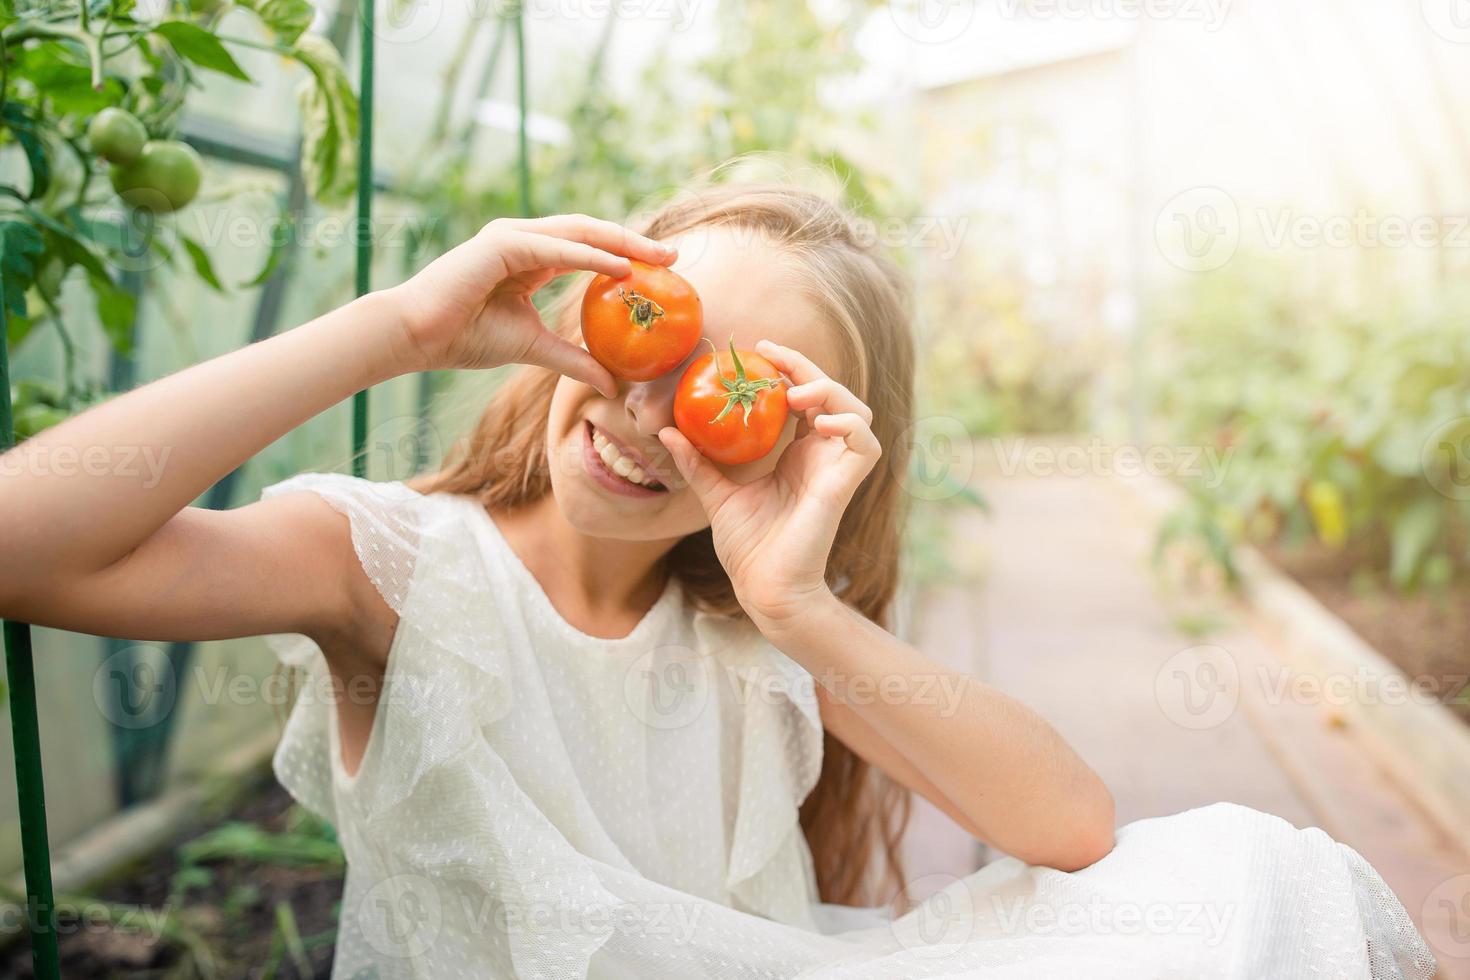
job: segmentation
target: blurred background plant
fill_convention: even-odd
[[[1470,574],[1470,502],[1459,453],[1470,433],[1470,294],[1451,288],[1415,295],[1389,288],[1374,292],[1367,304],[1348,303],[1333,283],[1319,281],[1288,262],[1238,258],[1227,273],[1199,279],[1159,301],[1150,365],[1161,429],[1172,444],[1207,446],[1230,456],[1218,482],[1190,481],[1191,512],[1170,524],[1169,534],[1189,525],[1214,542],[1209,551],[1224,561],[1220,541],[1241,538],[1297,549],[1313,545],[1348,562],[1360,588],[1442,589]]]

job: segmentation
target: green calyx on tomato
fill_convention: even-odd
[[[645,331],[649,330],[658,318],[665,316],[665,311],[659,304],[645,296],[640,295],[636,290],[624,290],[620,287],[618,293],[620,297],[629,309],[629,320],[636,326]]]
[[[113,188],[126,203],[138,210],[159,213],[172,212],[187,205],[197,195],[202,179],[202,162],[196,151],[185,143],[169,140],[147,142],[136,160],[128,164],[114,164],[109,175]]]
[[[760,391],[777,386],[781,383],[779,378],[764,377],[760,378],[748,378],[744,366],[734,345],[732,336],[728,344],[735,372],[735,378],[727,378],[719,367],[717,353],[714,359],[714,366],[726,391],[725,404],[711,421],[720,422],[738,405],[743,409],[743,424],[749,425],[751,413]],[[715,350],[713,343],[706,338],[714,354]]]
[[[710,352],[695,359],[681,377],[675,392],[673,411],[675,425],[701,454],[717,463],[735,465],[751,462],[768,455],[779,442],[789,417],[784,380],[774,364],[753,351],[737,352],[731,344],[731,364],[728,368],[720,362],[724,355],[710,342]],[[738,416],[734,413],[737,406],[742,410]]]
[[[87,137],[91,150],[111,163],[125,165],[133,163],[142,153],[147,141],[147,131],[141,122],[129,112],[117,107],[109,107],[101,110],[88,122]]]

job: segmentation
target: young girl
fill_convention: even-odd
[[[580,215],[494,222],[402,285],[368,295],[304,326],[135,390],[27,441],[0,492],[0,614],[65,629],[158,640],[273,635],[284,662],[309,672],[275,760],[278,776],[297,798],[337,826],[349,863],[334,976],[341,978],[1241,977],[1430,977],[1435,966],[1396,899],[1359,855],[1321,833],[1225,803],[1114,830],[1112,798],[1097,777],[1040,717],[990,687],[947,671],[885,630],[896,577],[905,429],[910,422],[913,351],[901,277],[827,200],[785,186],[708,185],[681,196],[638,232]],[[556,276],[579,270],[623,276],[631,259],[674,266],[701,294],[707,338],[762,353],[789,378],[792,417],[775,452],[743,467],[712,465],[671,424],[676,371],[647,383],[616,382],[578,343],[576,283],[546,328],[530,297]],[[209,486],[286,432],[360,389],[410,371],[501,366],[523,362],[443,469],[408,486],[313,473],[268,488],[261,502],[220,514],[187,506]],[[976,837],[1009,854],[896,920],[842,906],[890,900],[901,801],[919,792]],[[49,474],[43,462],[65,446],[96,455],[145,444],[168,457],[160,482],[93,465],[85,476]]]

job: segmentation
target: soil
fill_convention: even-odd
[[[277,980],[330,977],[338,908],[342,890],[342,868],[326,866],[293,867],[231,857],[201,863],[210,870],[209,880],[190,887],[182,904],[175,907],[182,919],[206,942],[216,980],[242,980],[272,976]],[[90,919],[64,921],[59,925],[61,973],[65,978],[180,980],[201,976],[190,955],[177,944],[157,938],[157,930],[129,931]],[[160,909],[167,903],[175,873],[180,869],[177,848],[224,822],[246,822],[276,833],[288,830],[293,808],[291,798],[267,775],[228,811],[188,828],[170,846],[118,876],[114,884],[91,891],[87,897]],[[311,972],[300,972],[290,954],[281,955],[277,923],[277,903],[290,905]],[[0,950],[0,978],[32,978],[30,939],[24,937]],[[268,966],[279,960],[273,974]]]
[[[1298,582],[1410,678],[1425,684],[1465,722],[1470,723],[1470,582],[1462,582],[1445,589],[1403,594],[1353,575],[1351,557],[1319,546],[1262,549],[1269,559]]]

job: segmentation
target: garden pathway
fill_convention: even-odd
[[[1166,599],[1150,567],[1156,512],[1126,482],[1112,477],[1001,475],[989,450],[974,482],[990,502],[990,513],[966,512],[957,517],[951,539],[957,561],[977,567],[979,586],[929,594],[919,619],[916,641],[932,656],[974,673],[1042,713],[1106,780],[1116,798],[1119,824],[1225,800],[1273,813],[1300,827],[1319,826],[1359,851],[1381,872],[1437,951],[1443,980],[1470,979],[1470,903],[1465,906],[1470,859],[1455,849],[1320,707],[1268,696],[1268,684],[1244,682],[1235,709],[1192,716],[1176,687],[1198,674],[1186,651],[1202,643],[1226,647],[1239,665],[1242,679],[1277,669],[1270,626],[1237,605],[1220,605],[1216,627],[1204,638],[1186,636],[1178,608]],[[934,810],[919,806],[907,844],[908,874],[917,895],[983,863],[986,856]]]

